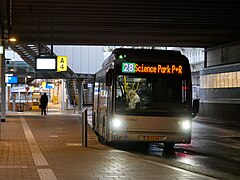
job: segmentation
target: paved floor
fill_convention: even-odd
[[[189,179],[212,179],[212,178],[197,174],[147,159],[142,156],[111,148],[100,144],[89,126],[88,129],[88,147],[81,147],[81,119],[78,114],[74,114],[63,112],[52,111],[46,116],[42,116],[37,112],[8,113],[6,117],[6,122],[1,123],[0,160],[0,180],[17,180],[22,179],[26,180],[30,179],[37,180],[83,180],[100,179],[98,180],[117,179],[166,179],[182,180]]]

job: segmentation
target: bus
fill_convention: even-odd
[[[175,143],[190,143],[191,139],[192,124],[192,120],[198,112],[199,104],[199,99],[192,101],[192,90],[190,66],[187,58],[178,51],[147,49],[129,49],[119,48],[114,50],[110,56],[103,62],[102,69],[95,74],[94,81],[93,119],[92,124],[93,129],[97,134],[102,143],[119,142],[129,142],[164,143],[164,146],[174,146]]]

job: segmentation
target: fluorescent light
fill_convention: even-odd
[[[0,46],[0,54],[3,54],[4,50],[3,46]]]
[[[16,38],[10,38],[9,41],[12,42],[16,42]]]

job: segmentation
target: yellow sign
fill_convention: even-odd
[[[46,88],[46,82],[44,80],[42,83],[42,87],[45,88]]]
[[[53,104],[58,104],[58,96],[53,96]]]
[[[67,67],[68,65],[67,60],[67,56],[58,56],[57,59],[57,72],[67,71]]]

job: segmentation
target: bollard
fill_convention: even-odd
[[[73,106],[74,110],[74,115],[75,113],[75,106],[76,108],[75,98],[73,104],[74,108]]]
[[[68,99],[66,99],[66,111],[68,111]]]
[[[87,120],[87,108],[85,108],[82,112],[82,147],[87,147],[87,123],[88,125]]]
[[[16,111],[16,107],[15,98],[13,98],[12,109],[13,113],[14,112]]]

